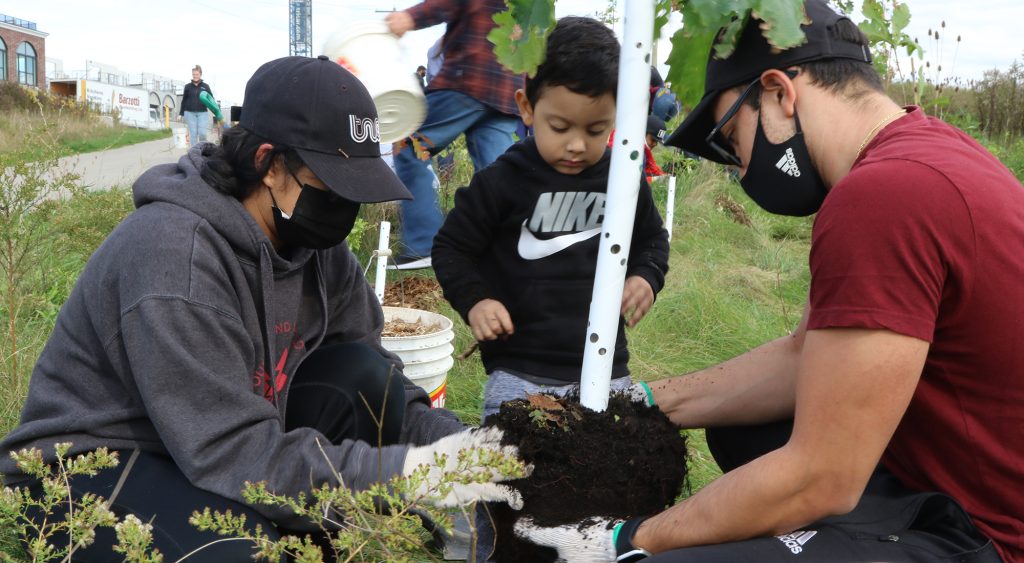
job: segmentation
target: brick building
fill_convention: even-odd
[[[11,81],[41,89],[46,89],[45,54],[45,39],[48,34],[38,31],[35,23],[2,14],[0,14],[0,80]]]

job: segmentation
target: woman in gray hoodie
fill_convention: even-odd
[[[371,98],[356,77],[325,58],[286,57],[262,65],[247,84],[239,126],[227,131],[220,146],[205,144],[193,148],[175,165],[159,165],[144,173],[133,186],[135,209],[92,256],[62,311],[34,370],[19,426],[0,443],[3,452],[35,447],[52,462],[55,442],[72,442],[71,455],[103,447],[118,451],[122,464],[93,478],[79,477],[70,482],[74,496],[92,492],[113,500],[112,509],[120,516],[131,513],[154,525],[155,545],[171,561],[218,538],[187,524],[192,511],[206,507],[240,513],[269,532],[314,530],[314,523],[299,519],[287,509],[247,504],[241,494],[245,482],[266,482],[269,490],[291,497],[340,478],[356,491],[435,461],[434,455],[471,447],[502,449],[498,430],[467,429],[450,411],[431,409],[426,393],[402,375],[400,361],[380,346],[383,314],[353,255],[342,242],[352,228],[360,204],[410,197],[380,157],[377,115]],[[495,483],[505,478],[496,474],[491,482],[456,487],[448,497],[433,499],[440,505],[497,500],[518,504],[515,491]],[[242,561],[251,558],[252,545],[224,541],[197,552],[189,561]],[[108,560],[114,533],[102,528],[93,547],[75,552],[74,561]],[[0,465],[7,485],[25,486],[38,495],[42,484],[22,474],[5,454]],[[383,414],[380,440],[374,417]]]

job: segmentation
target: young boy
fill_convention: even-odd
[[[432,262],[446,298],[467,322],[478,342],[489,378],[485,391],[483,418],[495,413],[502,402],[540,391],[562,394],[579,381],[602,222],[604,217],[610,155],[606,147],[615,123],[619,46],[611,30],[590,18],[561,18],[547,40],[547,57],[532,80],[514,94],[525,124],[534,128],[534,135],[513,146],[491,166],[475,174],[469,187],[457,190],[454,207],[434,240]],[[628,354],[623,325],[634,326],[649,310],[667,272],[668,237],[647,186],[641,186],[623,296],[613,370],[612,390],[628,388]]]

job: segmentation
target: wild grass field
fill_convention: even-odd
[[[106,150],[171,136],[170,129],[146,130],[121,125],[112,117],[102,118],[82,105],[66,99],[23,88],[15,83],[0,81],[0,153],[18,153],[27,160],[35,160],[42,156],[39,145],[31,141],[31,136],[43,133],[53,142],[53,147],[60,156]]]

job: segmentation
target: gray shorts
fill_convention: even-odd
[[[545,393],[562,397],[574,388],[578,388],[579,383],[565,384],[558,384],[554,381],[550,384],[535,383],[517,375],[503,370],[498,369],[491,372],[485,387],[481,420],[486,420],[486,418],[498,412],[501,404],[507,401],[524,397],[530,394]],[[621,391],[626,389],[633,383],[628,375],[610,381],[610,391]]]

